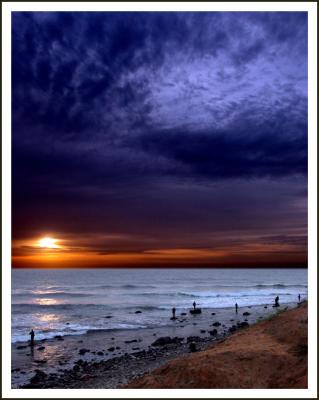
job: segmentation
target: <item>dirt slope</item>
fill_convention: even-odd
[[[300,307],[282,313],[271,319],[237,332],[230,337],[205,351],[191,354],[172,361],[137,380],[132,381],[127,387],[132,388],[307,388],[307,304],[303,303]]]

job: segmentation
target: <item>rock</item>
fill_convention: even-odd
[[[202,333],[206,333],[206,330],[201,329],[200,332]]]
[[[110,315],[104,317],[108,319],[111,318],[113,317]]]
[[[24,349],[28,347],[25,345],[20,345],[16,347],[18,348],[16,349]]]
[[[230,322],[233,322],[234,320],[235,319],[230,319]]]
[[[37,384],[44,381],[43,380],[47,377],[47,374],[41,370],[37,369],[35,371],[35,375],[30,379],[30,383],[33,384]]]
[[[195,342],[190,342],[189,344],[189,348],[191,352],[195,352],[197,351],[196,344]]]
[[[99,351],[98,350],[97,355],[100,355],[101,356],[105,354],[101,351]]]
[[[139,350],[141,348],[137,347],[133,347],[132,350]]]
[[[216,313],[212,312],[211,315],[216,315]]]
[[[37,348],[37,350],[42,351],[45,349],[45,346],[41,346]]]
[[[237,327],[240,328],[244,328],[249,326],[249,323],[245,321],[243,322],[237,322]]]
[[[78,343],[83,343],[83,340],[79,340]]]
[[[166,337],[161,337],[159,338],[154,342],[150,345],[153,346],[163,346],[169,344],[176,344],[181,342],[182,340],[183,342],[183,338],[177,338],[179,337],[172,338],[168,336]]]
[[[47,360],[35,360],[33,361],[37,364],[43,364],[47,363]]]
[[[201,312],[201,308],[197,308],[195,309],[191,309],[189,310],[190,314],[201,314],[202,310]]]
[[[237,328],[234,324],[233,326],[229,328],[229,332],[232,333],[236,331],[237,329]]]
[[[113,352],[115,349],[115,347],[111,347],[107,349],[108,351]]]
[[[76,372],[80,370],[80,366],[76,364],[75,366],[74,364],[73,371],[75,371]]]
[[[248,316],[252,314],[248,312],[244,312],[243,315],[244,316]]]
[[[264,307],[266,310],[268,308],[266,304]]]
[[[184,316],[188,314],[184,312],[182,312],[182,313],[180,314]]]
[[[216,336],[218,332],[217,329],[212,329],[214,330],[209,331],[210,335],[212,336]]]
[[[78,353],[79,355],[83,355],[88,352],[90,352],[90,350],[88,349],[83,348],[81,349],[80,349]]]
[[[122,348],[118,346],[114,347],[117,349],[121,349]]]
[[[174,317],[171,317],[170,320],[176,320],[178,318]]]
[[[139,310],[138,310],[134,312],[136,313],[134,314],[138,314],[143,312]]]
[[[123,342],[130,344],[128,343],[134,343],[138,341],[135,339],[133,340],[127,340]]]
[[[194,322],[193,325],[197,325],[198,324]]]
[[[217,327],[221,325],[221,323],[217,321],[218,322],[216,322],[211,325]]]
[[[202,339],[198,336],[191,336],[187,337],[187,343],[194,342],[202,341],[200,340]]]

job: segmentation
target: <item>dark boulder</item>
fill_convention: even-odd
[[[238,328],[244,328],[249,326],[249,323],[245,321],[243,322],[238,322],[237,325]]]
[[[202,333],[206,333],[206,330],[201,329],[200,332]]]
[[[115,347],[111,347],[107,349],[109,352],[113,352],[115,349]]]
[[[126,340],[125,343],[129,344],[130,343],[134,343],[138,341],[135,339],[132,340]]]
[[[90,350],[88,349],[83,348],[81,349],[80,349],[78,353],[79,355],[83,355],[88,352],[90,352]]]
[[[105,354],[101,351],[99,351],[98,350],[97,355],[100,355],[101,356]]]
[[[18,348],[16,349],[24,349],[28,347],[25,345],[20,345],[16,347]]]
[[[113,317],[110,315],[104,317],[108,319],[111,318]]]
[[[212,336],[216,336],[218,332],[217,329],[212,329],[214,330],[209,331],[210,335]]]
[[[43,351],[45,348],[45,346],[42,346],[38,347],[39,352],[40,351]]]
[[[191,336],[187,337],[187,343],[194,342],[202,341],[200,340],[202,339],[198,336]]]
[[[184,338],[180,338],[176,337],[172,338],[168,336],[166,337],[161,337],[156,340],[156,341],[151,344],[153,346],[162,346],[170,344],[177,344],[184,340],[182,339]]]
[[[38,384],[42,382],[46,379],[47,375],[46,373],[41,370],[37,369],[35,371],[35,375],[30,379],[30,383],[33,384]]]
[[[216,322],[211,325],[217,327],[221,325],[221,323],[217,321],[218,322]]]
[[[143,312],[139,310],[138,310],[134,312],[136,313],[134,314],[138,314]]]
[[[201,308],[197,308],[195,309],[191,309],[188,311],[192,314],[201,314],[202,310],[201,312]]]
[[[187,315],[187,313],[183,312],[180,314],[183,316]]]
[[[252,314],[250,313],[246,311],[246,312],[243,313],[243,316],[248,316]]]
[[[195,342],[190,342],[189,345],[190,352],[195,352],[197,351],[196,344]]]
[[[234,324],[233,326],[229,328],[229,332],[232,333],[236,331],[237,329],[237,328]]]
[[[211,315],[216,315],[216,313],[214,312],[212,312]]]

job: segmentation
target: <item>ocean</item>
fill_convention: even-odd
[[[36,331],[37,339],[50,339],[57,335],[79,335],[96,331],[120,331],[168,326],[173,323],[168,317],[173,306],[179,312],[192,308],[194,300],[198,307],[212,309],[233,307],[236,302],[242,307],[273,304],[276,296],[280,298],[280,304],[288,304],[297,302],[299,293],[302,299],[307,298],[307,269],[63,269],[25,269],[12,271],[12,342],[26,341],[31,327]]]

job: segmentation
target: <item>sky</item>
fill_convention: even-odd
[[[12,267],[307,267],[307,13],[299,12],[166,12],[131,13],[127,12],[13,12],[12,20]]]

